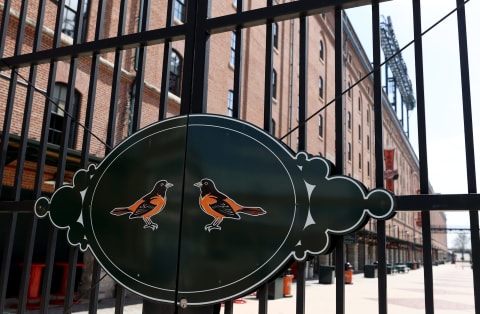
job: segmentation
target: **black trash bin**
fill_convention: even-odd
[[[276,278],[275,280],[270,282],[268,288],[268,298],[271,299],[278,299],[283,297],[283,277],[279,277],[281,278]]]
[[[368,264],[364,265],[364,277],[369,278],[374,278],[378,277],[377,265],[371,264]]]
[[[333,281],[335,268],[334,266],[330,266],[320,265],[318,271],[319,279],[319,283],[322,284],[333,284]]]

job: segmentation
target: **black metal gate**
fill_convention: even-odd
[[[299,124],[297,149],[306,149],[307,125],[312,117],[307,115],[307,54],[308,44],[307,17],[329,12],[334,16],[335,62],[334,98],[325,106],[335,106],[335,163],[338,169],[343,169],[345,154],[343,104],[343,97],[356,83],[345,89],[342,64],[344,56],[343,9],[366,4],[372,9],[373,70],[360,78],[373,77],[375,165],[383,165],[382,104],[382,67],[381,54],[379,1],[360,1],[338,0],[317,1],[301,0],[292,2],[268,0],[257,8],[245,11],[243,0],[233,1],[236,13],[212,17],[212,7],[220,4],[213,1],[193,1],[173,0],[158,2],[147,0],[129,3],[125,0],[111,1],[26,0],[18,1],[4,0],[1,4],[0,62],[2,94],[0,111],[3,119],[1,134],[0,177],[2,181],[0,208],[2,252],[0,284],[0,310],[5,310],[14,269],[21,265],[18,286],[18,312],[23,313],[27,307],[28,286],[39,234],[48,234],[41,247],[44,260],[40,268],[43,274],[39,312],[48,313],[53,277],[57,251],[62,250],[68,273],[64,310],[69,313],[74,300],[74,289],[79,251],[65,245],[56,228],[43,225],[33,213],[34,199],[54,191],[45,187],[45,181],[53,181],[58,187],[76,170],[87,166],[109,152],[122,138],[138,130],[147,123],[166,118],[172,105],[180,115],[207,112],[207,101],[210,43],[212,35],[234,32],[231,50],[242,52],[244,30],[260,27],[265,30],[265,61],[263,116],[263,128],[272,133],[272,99],[277,91],[272,63],[278,22],[295,20],[299,25]],[[457,0],[457,8],[450,13],[457,15],[462,84],[468,194],[454,195],[430,195],[427,156],[420,1],[413,0],[414,41],[419,145],[419,194],[397,196],[398,211],[421,211],[423,239],[425,313],[434,313],[430,212],[443,210],[469,211],[472,249],[475,300],[480,300],[479,225],[477,206],[480,202],[477,194],[465,12],[468,1]],[[379,313],[387,313],[387,267],[385,222],[377,222]],[[246,61],[242,53],[234,53],[231,65],[234,70],[230,115],[241,119],[242,89],[242,63]],[[162,55],[158,89],[143,83],[149,72],[148,61]],[[98,283],[102,279],[100,266],[95,262],[90,290],[90,314],[97,311]],[[335,244],[336,277],[342,278],[345,259],[343,253],[344,238],[338,237]],[[342,280],[336,283],[336,313],[345,313],[345,289]],[[297,286],[297,313],[305,313],[305,281],[300,275]],[[267,283],[258,292],[260,313],[267,313],[268,304]],[[125,294],[124,288],[116,287],[116,313],[124,312]],[[110,106],[101,111],[97,102],[107,84]],[[384,174],[382,166],[376,166],[374,175],[377,187],[384,186]],[[164,14],[165,24],[149,30],[154,14]],[[111,60],[109,79],[102,77],[106,63],[104,59]],[[104,22],[111,15],[118,16],[118,23],[113,26]],[[85,84],[82,99],[75,92],[80,84]],[[225,313],[233,313],[233,301],[226,303]],[[302,274],[306,263],[300,262],[297,270]],[[59,73],[64,73],[63,84],[57,84]],[[124,114],[118,109],[124,104],[130,109]],[[174,52],[183,47],[183,59]],[[157,90],[158,98],[149,96],[152,90]],[[81,81],[80,71],[90,74]],[[480,314],[480,302],[476,301],[475,310]],[[133,87],[125,92],[125,80]],[[84,105],[81,113],[76,104],[81,101]],[[97,123],[100,115],[106,123]],[[15,260],[14,255],[22,256],[21,261]],[[63,72],[58,68],[67,65]],[[17,252],[18,242],[22,252]]]

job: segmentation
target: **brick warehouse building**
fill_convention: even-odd
[[[36,150],[40,145],[44,115],[50,113],[48,136],[48,155],[41,184],[42,193],[53,193],[55,181],[69,183],[81,163],[79,152],[85,144],[85,125],[94,136],[90,144],[90,162],[99,162],[111,148],[138,128],[146,126],[161,118],[179,115],[182,90],[181,81],[185,51],[185,41],[172,41],[169,62],[168,94],[162,92],[163,44],[153,45],[140,49],[126,49],[102,54],[98,56],[98,76],[95,95],[88,94],[93,57],[78,57],[78,66],[60,59],[53,70],[55,74],[54,99],[58,106],[46,100],[47,81],[50,65],[40,63],[34,84],[36,89],[27,130],[29,147],[22,174],[17,173],[17,149],[25,118],[25,104],[29,85],[24,79],[29,77],[28,68],[20,68],[18,76],[15,71],[5,70],[0,73],[0,111],[2,118],[7,115],[5,105],[13,93],[12,123],[1,120],[2,134],[9,133],[4,145],[8,145],[8,154],[2,173],[2,200],[31,199],[35,197]],[[19,46],[18,29],[23,1],[14,1],[5,13],[4,1],[0,2],[2,16],[9,19],[5,35],[5,45],[0,51],[1,59],[13,55],[15,50],[27,51],[47,49],[56,46],[68,46],[78,42],[90,42],[96,39],[114,39],[117,35],[133,34],[140,29],[153,30],[164,27],[167,23],[166,4],[151,5],[149,19],[142,15],[142,1],[128,1],[125,21],[119,21],[119,1],[109,1],[105,10],[105,22],[101,33],[95,34],[94,20],[101,13],[97,11],[98,1],[85,1],[83,8],[79,8],[77,0],[67,0],[62,15],[62,37],[54,39],[55,19],[58,9],[56,1],[47,1],[42,31],[42,41],[34,48],[35,25],[38,1],[29,1],[25,21],[25,33]],[[368,189],[375,188],[374,169],[385,165],[375,165],[374,151],[373,83],[371,77],[365,75],[372,71],[369,61],[346,15],[344,19],[344,124],[345,161],[343,173],[361,181]],[[307,57],[307,117],[313,117],[307,123],[307,152],[335,161],[334,119],[335,109],[331,102],[335,97],[334,82],[334,21],[332,12],[307,18],[309,38]],[[296,151],[298,143],[298,133],[295,129],[303,118],[299,116],[299,58],[298,21],[274,22],[272,41],[273,54],[271,99],[272,121],[271,133]],[[239,117],[261,127],[263,123],[266,32],[265,27],[251,27],[242,31],[241,95]],[[209,42],[207,113],[233,115],[234,67],[238,47],[235,32],[212,34]],[[398,179],[393,183],[395,195],[415,194],[419,188],[418,161],[400,120],[385,94],[383,98],[383,114],[384,149],[394,149],[393,169],[398,171]],[[401,212],[386,223],[387,243],[387,258],[389,263],[422,259],[422,244],[421,221],[419,213]],[[347,238],[344,250],[346,258],[358,270],[376,261],[376,223],[370,220],[363,230]],[[64,179],[57,179],[57,172],[63,123],[66,119],[63,109],[67,109],[74,121],[68,129],[67,166]],[[447,257],[446,234],[432,234],[433,257],[439,261]],[[236,1],[217,1],[212,4],[211,13],[212,18],[237,11]],[[181,26],[186,18],[187,0],[177,0],[173,9],[173,24]],[[440,212],[432,212],[431,226],[446,227],[446,216]],[[83,32],[75,36],[75,19],[82,11]],[[331,263],[332,256],[322,256],[311,265]],[[142,107],[142,117],[135,117],[132,109],[139,101]],[[20,178],[22,187],[21,196],[15,195],[13,187]],[[255,9],[256,2],[250,0],[243,6],[245,11]],[[87,123],[86,118],[89,108],[95,111],[93,122]],[[162,97],[169,100],[164,112],[159,107]],[[140,72],[138,64],[144,62],[148,71]],[[69,88],[73,83],[74,90],[68,102]],[[115,68],[116,60],[121,60],[121,68]],[[114,94],[112,85],[117,83],[119,87]],[[107,127],[113,118],[112,130]],[[42,258],[40,242],[38,256]],[[9,83],[18,80],[14,87]]]

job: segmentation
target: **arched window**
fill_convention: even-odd
[[[79,0],[65,0],[65,4],[63,13],[62,24],[62,33],[74,38],[75,33],[77,14],[78,16],[78,8]],[[81,13],[83,15],[79,18],[83,19],[82,24],[82,29],[79,30],[80,41],[85,41],[87,23],[87,18],[88,14],[87,13],[89,5],[89,0],[84,1],[84,5],[83,9]]]
[[[229,90],[228,92],[227,101],[227,114],[229,117],[233,117],[233,97],[234,95],[233,90]]]
[[[321,115],[319,115],[318,126],[319,137],[323,138],[323,116]]]
[[[322,76],[319,76],[319,97],[323,99],[323,98],[324,94],[323,96],[324,91],[323,80]]]
[[[273,43],[273,47],[276,49],[278,49],[278,25],[277,23],[273,23],[272,26]]]
[[[347,113],[347,125],[348,129],[351,129],[351,114],[349,110]]]
[[[67,106],[67,94],[68,86],[63,83],[55,83],[53,94],[53,103],[51,107],[51,116],[48,137],[48,142],[53,144],[60,145],[62,142],[63,129],[66,117],[68,117],[65,110],[69,110],[71,118],[67,144],[68,148],[74,148],[75,145],[76,133],[78,122],[78,111],[80,95],[76,90],[73,99],[73,103],[70,104],[70,110]]]
[[[178,96],[182,95],[181,94],[181,81],[182,69],[183,61],[180,55],[174,50],[173,49],[171,53],[170,68],[169,91]]]
[[[236,38],[236,34],[235,32],[231,32],[231,44],[230,49],[231,47],[230,56],[230,65],[233,67],[235,63],[235,56]]]
[[[272,73],[272,96],[273,98],[277,98],[277,74],[275,70],[273,70]]]
[[[187,1],[185,0],[175,0],[174,7],[174,19],[175,19],[183,23],[185,23],[186,19],[186,7]]]
[[[319,45],[319,55],[321,60],[324,60],[324,45],[322,40],[320,40]]]

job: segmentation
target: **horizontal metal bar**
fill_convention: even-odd
[[[425,195],[405,195],[395,196],[397,203],[396,211],[432,211],[443,210],[447,211],[452,210],[456,210],[460,211],[465,210],[480,209],[480,194],[439,194]]]
[[[480,209],[480,194],[434,194],[430,195],[405,195],[395,196],[396,202],[396,211],[463,211]],[[0,213],[10,213],[14,212],[19,213],[28,213],[32,212],[34,208],[35,200],[25,200],[21,201],[0,201]]]
[[[24,200],[22,201],[1,201],[0,204],[0,214],[11,213],[32,213],[34,208],[35,201],[33,200]]]
[[[256,9],[219,17],[211,18],[206,21],[206,31],[212,34],[229,31],[233,31],[239,27],[242,28],[258,26],[274,21],[281,21],[286,20],[323,13],[332,10],[336,7],[346,9],[371,4],[371,0],[360,0],[356,1],[348,0],[326,0],[322,1],[314,0],[305,0],[301,1],[297,1]],[[390,1],[388,0],[383,0],[379,2]]]
[[[55,61],[68,60],[79,57],[116,51],[164,43],[166,40],[175,41],[184,39],[186,30],[186,25],[178,25],[170,27],[131,34],[94,41],[40,51],[38,52],[19,55],[1,59],[0,66],[1,71],[11,68],[17,68],[34,64],[43,64]]]

